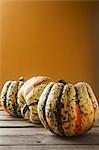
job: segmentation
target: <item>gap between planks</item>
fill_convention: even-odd
[[[15,136],[21,135],[25,135],[23,136],[36,134],[38,135],[40,134],[49,135],[47,136],[53,135],[50,131],[42,127],[43,128],[29,128],[23,127],[25,128],[0,128],[0,136],[3,136],[1,135],[6,136],[10,136],[14,135],[12,136],[17,135]],[[93,135],[91,134],[95,135],[99,134],[99,129],[97,128],[92,128],[92,129],[85,134],[86,135],[88,134]]]

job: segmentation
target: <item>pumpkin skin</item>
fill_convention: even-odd
[[[49,129],[52,132],[58,135],[63,136],[74,136],[81,135],[91,129],[95,122],[98,108],[98,104],[94,94],[89,84],[84,82],[80,82],[74,85],[72,84],[66,83],[62,80],[60,80],[60,81],[56,83],[54,82],[49,83],[44,90],[42,94],[38,103],[38,115],[40,120],[44,127]]]
[[[1,92],[1,105],[3,108],[5,112],[9,113],[13,116],[17,117],[21,117],[21,114],[20,107],[17,102],[17,95],[19,90],[24,83],[24,80],[22,76],[21,78],[18,79],[20,80],[14,81],[7,81],[4,85]]]
[[[28,80],[27,81],[21,88],[18,93],[18,103],[21,108],[21,113],[24,119],[25,119],[35,124],[40,124],[40,120],[39,119],[37,110],[37,106],[39,99],[39,98],[42,93],[44,89],[50,81],[51,80],[47,77],[43,76],[35,76],[37,77],[33,77]]]
[[[0,97],[0,107],[1,105],[1,95]]]

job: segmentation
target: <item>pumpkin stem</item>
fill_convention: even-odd
[[[60,80],[57,82],[62,83],[65,85],[68,83],[64,80]]]
[[[23,76],[19,78],[18,81],[24,81],[24,77]]]

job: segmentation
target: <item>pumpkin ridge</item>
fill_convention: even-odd
[[[17,83],[18,82],[14,81],[10,84],[9,90],[7,94],[7,102],[8,108],[12,115],[17,116],[16,111],[16,100],[17,102],[16,98],[17,88]],[[10,103],[11,101],[11,105]],[[9,106],[9,104],[10,104],[10,105]],[[12,108],[13,108],[13,109],[12,110]]]
[[[6,104],[7,106],[7,99],[6,101],[7,95],[7,93],[9,88],[11,84],[11,82],[10,82],[7,88],[5,98],[5,106],[7,109]]]
[[[87,89],[84,83],[82,82],[78,82],[80,83],[76,84],[76,88],[78,92],[79,103],[80,109],[80,116],[82,123],[81,121],[82,128],[79,132],[78,134],[81,134],[85,132],[89,129],[91,124],[92,124],[94,115],[93,112],[94,114],[93,106],[91,101],[89,97]]]
[[[67,92],[67,90],[66,89],[68,85],[64,86],[63,93],[62,92],[61,103],[63,103],[63,110],[61,109],[61,116],[62,118],[61,119],[62,120],[62,128],[63,128],[64,133],[66,136],[65,129],[64,128],[66,127],[64,126],[64,119],[66,119],[66,114],[68,116],[68,100],[69,100],[68,97],[67,97],[65,92]],[[65,100],[64,100],[64,98],[66,96]],[[65,116],[64,113],[65,113]],[[64,108],[66,108],[64,109]],[[69,88],[68,88],[69,89]],[[64,102],[65,101],[65,102]],[[65,117],[65,118],[64,118]]]
[[[96,114],[96,110],[93,105],[92,97],[90,91],[89,91],[87,86],[85,85],[90,99],[91,99],[92,104],[94,112],[94,118],[92,123],[90,127],[87,131],[91,129],[95,122],[96,118],[95,119]]]
[[[18,96],[17,98],[18,93],[18,89],[19,83],[18,84],[16,87],[16,91],[14,99],[15,99],[14,102],[14,107],[13,105],[14,109],[16,115],[16,117],[18,112],[17,112],[18,100],[17,102]]]
[[[51,90],[48,97],[46,102],[45,113],[46,118],[48,125],[50,129],[49,130],[55,134],[58,135],[60,134],[61,136],[60,131],[58,127],[58,121],[57,116],[58,118],[57,111],[57,106],[56,108],[58,98],[59,98],[62,88],[63,84],[61,83],[55,83],[51,89]],[[58,94],[56,92],[57,90]],[[56,128],[55,130],[53,129]],[[54,126],[51,126],[52,125]]]
[[[52,82],[48,84],[45,88],[43,92],[40,97],[37,108],[38,112],[39,120],[40,118],[41,122],[45,128],[47,128],[52,132],[55,134],[51,129],[49,125],[48,124],[46,116],[46,110],[45,112],[47,104],[47,100],[49,96],[51,90],[54,85],[54,82]]]
[[[59,96],[56,102],[56,116],[58,124],[58,129],[60,132],[60,134],[64,136],[64,134],[65,136],[64,131],[62,127],[61,113],[61,109],[63,105],[62,104],[64,103],[61,103],[61,100],[63,92],[64,85],[62,85],[62,88]],[[62,84],[63,84],[63,83],[62,82]]]
[[[75,124],[76,120],[76,110],[75,112],[76,104],[75,98],[76,92],[74,86],[72,84],[68,84],[64,86],[63,93],[61,101],[63,104],[63,108],[61,110],[62,128],[63,126],[64,134],[67,136],[73,136],[75,133],[75,131],[74,131],[76,123]]]
[[[46,98],[44,102],[44,104],[42,108],[43,112],[43,116],[45,121],[47,125],[49,130],[54,133],[48,124],[47,119],[46,121],[45,109],[47,100],[50,92],[53,86],[52,84],[46,96]]]
[[[67,130],[68,128],[67,137],[69,135],[70,136],[74,136],[74,131],[75,133],[74,129],[75,131],[76,122],[75,124],[77,116],[76,115],[76,92],[74,86],[74,85],[69,83],[67,89],[67,102],[68,112],[67,110],[68,119],[67,124],[68,122]]]
[[[79,133],[80,132],[82,128],[81,125],[82,121],[81,121],[80,108],[78,96],[78,91],[76,87],[74,87],[76,92],[76,106],[77,120],[77,126],[75,130],[75,131],[78,135]]]
[[[15,96],[16,102],[16,104],[18,104],[17,100],[18,90],[19,82],[15,83],[17,84]]]
[[[20,77],[16,82],[16,89],[15,98],[15,102],[14,100],[15,105],[13,106],[15,111],[16,116],[18,116],[19,112],[21,115],[21,110],[18,109],[21,108],[18,103],[18,92],[24,83],[24,77]],[[20,117],[21,117],[21,116],[20,115]]]
[[[93,102],[91,94],[92,94],[91,92],[94,92],[91,90],[92,91],[90,92],[89,91],[88,87],[89,89],[89,85],[87,83],[83,82],[85,87],[86,87],[87,92],[90,100],[92,103],[94,114],[94,118],[92,122],[92,123],[88,129],[83,132],[83,134],[90,130],[92,127],[95,121],[95,116],[96,116],[95,112],[96,110],[93,105]],[[88,86],[87,87],[87,85],[88,85]],[[92,87],[90,87],[90,88],[91,88]],[[81,118],[82,118],[82,117],[81,116]]]
[[[7,81],[4,85],[2,90],[1,93],[1,100],[2,98],[1,104],[4,110],[9,113],[9,112],[6,105],[7,102],[6,99],[8,89],[11,83],[11,81]]]

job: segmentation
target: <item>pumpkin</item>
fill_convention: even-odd
[[[58,81],[60,82],[52,82],[47,85],[42,94],[38,103],[38,115],[40,120],[44,127],[49,129],[52,132],[58,135],[63,136],[75,136],[80,135],[86,132],[90,129],[91,129],[94,124],[96,119],[96,115],[98,108],[98,104],[94,94],[89,84],[84,82],[80,82],[74,85],[69,83],[67,83],[63,80]]]
[[[1,105],[1,95],[0,97],[0,107]]]
[[[21,78],[18,79],[20,80],[14,81],[7,81],[4,85],[1,92],[1,106],[3,107],[4,111],[5,111],[16,117],[21,117],[21,114],[20,107],[17,102],[17,95],[19,90],[24,83],[24,80],[22,76]]]
[[[40,124],[40,119],[39,121],[37,110],[37,106],[39,99],[39,98],[42,93],[44,89],[50,81],[51,80],[47,77],[43,76],[35,76],[37,77],[33,77],[26,81],[24,85],[21,88],[18,93],[18,103],[21,108],[21,113],[24,119],[25,119],[31,122],[36,124]]]

